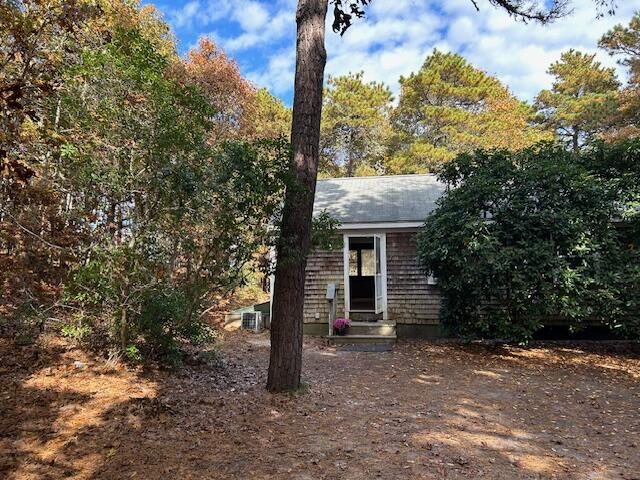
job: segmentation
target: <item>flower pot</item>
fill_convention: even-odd
[[[340,328],[342,329],[334,328],[334,334],[339,336],[343,336],[346,335],[346,334],[348,327],[344,328]]]

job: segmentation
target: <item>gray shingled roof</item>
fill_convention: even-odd
[[[359,223],[424,221],[426,217],[436,206],[435,202],[445,190],[445,185],[437,180],[436,175],[400,175],[396,176],[381,176],[340,178],[321,180],[317,182],[314,206],[314,216],[324,209],[344,224]]]

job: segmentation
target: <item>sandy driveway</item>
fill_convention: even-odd
[[[232,333],[222,341],[224,366],[194,365],[175,372],[128,370],[88,356],[56,339],[41,339],[38,346],[18,347],[0,338],[0,478],[155,479],[227,478],[248,479],[398,479],[485,478],[640,479],[640,348],[627,345],[538,344],[532,348],[465,346],[449,343],[399,342],[393,351],[377,353],[342,351],[326,347],[320,339],[305,344],[305,375],[309,390],[297,396],[268,394],[263,389],[268,357],[268,341],[265,336]],[[82,369],[72,365],[74,361],[83,361]]]

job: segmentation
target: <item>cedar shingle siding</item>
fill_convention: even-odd
[[[387,274],[387,305],[389,321],[405,324],[437,325],[440,305],[440,297],[438,287],[427,284],[427,279],[419,263],[416,250],[415,232],[388,232],[386,236]],[[344,315],[343,255],[342,248],[334,251],[314,251],[308,258],[306,277],[304,312],[304,323],[326,323],[328,318],[328,303],[325,297],[327,283],[335,283],[339,285],[337,312],[339,317]],[[319,318],[314,318],[317,311]]]
[[[387,271],[387,304],[389,320],[394,321],[399,324],[430,324],[434,325],[439,323],[440,294],[436,286],[427,284],[427,278],[419,263],[416,248],[415,233],[407,232],[386,233]]]
[[[304,307],[303,319],[305,323],[328,323],[329,308],[326,298],[326,288],[328,283],[335,283],[339,285],[337,309],[337,316],[344,316],[343,256],[343,250],[341,249],[331,251],[321,250],[313,252],[309,255],[307,262]],[[315,312],[319,313],[319,319],[315,318]]]

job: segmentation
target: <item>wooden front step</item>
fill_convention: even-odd
[[[349,312],[349,318],[354,322],[378,322],[383,321],[383,313],[377,314],[374,312],[354,311]]]
[[[366,344],[376,344],[393,345],[397,339],[395,335],[359,335],[349,334],[342,336],[333,336],[329,337],[329,343],[332,345],[359,344],[365,343]]]
[[[395,323],[375,322],[357,322],[353,321],[347,331],[347,335],[368,335],[391,336],[395,336],[396,332],[396,328]]]

